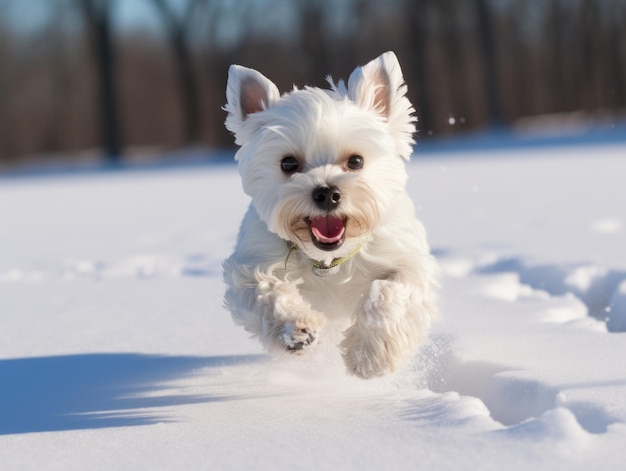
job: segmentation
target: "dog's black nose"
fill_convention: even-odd
[[[341,198],[341,191],[336,187],[321,186],[313,190],[312,197],[317,206],[322,209],[329,211],[335,208],[339,205]]]

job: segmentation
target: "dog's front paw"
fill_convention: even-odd
[[[298,354],[303,352],[313,345],[317,343],[319,334],[319,330],[317,328],[309,326],[305,326],[300,323],[287,322],[283,326],[281,338],[284,349],[289,352]]]
[[[397,348],[392,339],[388,338],[381,326],[370,324],[365,326],[357,322],[345,331],[345,336],[340,346],[347,372],[363,379],[368,379],[382,376],[395,370],[395,355]]]
[[[344,360],[348,373],[352,374],[363,379],[368,379],[383,376],[394,369],[388,357],[383,351],[379,351],[375,348],[371,348],[371,346],[362,345],[355,348],[344,350]]]

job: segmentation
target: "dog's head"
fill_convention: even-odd
[[[281,96],[276,86],[259,72],[236,65],[230,67],[227,87],[226,126],[235,136],[236,143],[241,146],[236,156],[245,192],[252,197],[252,204],[271,232],[295,244],[312,259],[324,262],[347,255],[361,245],[377,226],[385,223],[398,196],[405,191],[406,174],[404,162],[412,152],[414,126],[413,107],[406,97],[406,88],[396,56],[389,51],[364,66],[355,68],[346,85],[342,80],[337,85],[329,78],[331,90],[308,87],[294,90]]]

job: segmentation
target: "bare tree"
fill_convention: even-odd
[[[108,162],[117,163],[121,159],[122,151],[118,110],[116,100],[116,80],[115,76],[116,66],[113,38],[113,25],[112,14],[115,4],[115,0],[79,0],[89,31],[93,54],[97,64],[99,87],[100,114],[102,133],[102,143]]]
[[[467,118],[469,114],[469,106],[467,98],[467,87],[466,56],[464,49],[462,37],[464,33],[458,20],[460,14],[464,13],[458,0],[443,0],[438,3],[442,16],[442,40],[447,60],[446,68],[448,69],[446,74],[449,78],[448,89],[448,93],[452,98],[450,113],[462,117]]]
[[[200,119],[200,109],[198,99],[197,82],[194,70],[188,35],[192,29],[191,24],[195,17],[199,7],[208,0],[188,0],[182,13],[177,15],[172,5],[166,0],[152,0],[164,23],[174,57],[176,65],[185,118],[184,131],[186,144],[193,144],[199,140]]]
[[[614,0],[610,6],[610,10],[611,18],[608,25],[609,31],[608,38],[609,44],[610,84],[610,88],[613,94],[613,101],[612,105],[617,108],[622,108],[626,107],[626,81],[624,68],[626,61],[626,41],[622,41],[624,28],[626,28],[626,8],[620,0]]]
[[[545,29],[550,51],[546,65],[548,72],[548,77],[550,92],[552,98],[551,109],[556,111],[564,109],[564,94],[562,64],[564,54],[563,35],[563,10],[559,0],[550,0],[548,7]]]
[[[11,39],[10,35],[6,33],[6,28],[4,11],[7,5],[5,4],[0,4],[0,63],[2,67],[0,70],[0,161],[7,159],[13,155],[13,144],[11,138],[12,133],[10,128],[11,122],[10,114],[12,110],[10,102],[10,77],[12,70],[11,63]]]
[[[429,12],[431,5],[431,0],[407,0],[405,5],[406,10],[407,32],[408,36],[407,40],[409,49],[413,52],[408,65],[409,72],[415,79],[417,83],[417,103],[415,103],[416,108],[419,119],[418,125],[420,129],[428,132],[433,130],[434,122],[433,117],[432,106],[430,102],[430,86],[427,59],[427,24]]]
[[[491,23],[490,10],[486,0],[474,0],[474,4],[476,9],[478,25],[478,38],[483,57],[484,80],[485,88],[485,94],[489,123],[492,126],[498,126],[503,124],[498,85],[493,29]]]
[[[206,14],[202,17],[207,21],[203,28],[204,34],[202,54],[203,87],[206,97],[206,101],[210,107],[205,115],[206,126],[208,133],[208,141],[217,146],[227,146],[232,145],[232,137],[223,125],[225,117],[221,108],[225,101],[225,93],[227,73],[228,68],[237,54],[228,48],[218,44],[219,26],[228,14],[232,14],[240,18],[240,25],[246,25],[243,30],[248,32],[247,22],[252,20],[249,5],[243,1],[239,1],[232,5],[226,5],[226,1],[212,0],[205,4]]]
[[[55,8],[51,8],[47,34],[49,39],[48,52],[48,57],[50,72],[50,103],[47,110],[46,125],[44,132],[44,149],[48,151],[59,152],[66,148],[64,132],[68,121],[67,110],[72,107],[67,105],[70,99],[71,77],[68,68],[68,61],[67,40],[65,30],[65,25],[68,3],[62,0],[58,0]]]
[[[300,25],[302,48],[307,57],[309,65],[307,74],[315,84],[321,85],[321,81],[330,71],[330,53],[325,39],[327,35],[325,29],[324,23],[327,6],[323,0],[301,0],[299,3]]]

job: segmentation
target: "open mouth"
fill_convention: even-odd
[[[310,229],[314,245],[321,250],[330,251],[337,249],[343,244],[345,233],[345,224],[343,219],[337,216],[325,215],[312,218],[313,219],[307,219]]]

